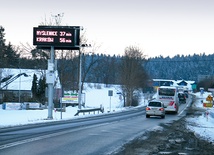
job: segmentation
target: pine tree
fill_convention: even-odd
[[[1,26],[0,27],[0,68],[4,68],[8,67],[10,68],[14,68],[18,67],[19,63],[18,62],[19,54],[17,54],[15,50],[14,50],[12,45],[10,42],[7,46],[5,43],[6,40],[4,39],[5,35],[4,31],[6,30]]]
[[[37,85],[38,79],[36,75],[34,73],[33,78],[32,85],[31,92],[32,90],[33,99],[37,99],[37,88],[38,86]]]
[[[37,91],[37,95],[38,99],[41,103],[45,103],[45,91],[47,86],[46,82],[46,78],[44,77],[43,77],[39,79]]]
[[[4,54],[5,56],[6,48],[5,42],[4,35],[5,37],[4,29],[1,25],[0,28],[0,68],[4,68],[3,67],[5,63]]]
[[[5,58],[7,62],[7,66],[14,68],[15,66],[15,68],[19,67],[19,58],[18,60],[19,56],[20,55],[16,54],[16,53],[12,46],[12,45],[9,41],[9,43],[6,47],[6,49]]]

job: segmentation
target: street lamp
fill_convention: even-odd
[[[79,86],[78,93],[78,101],[79,105],[78,103],[78,108],[81,109],[82,101],[82,86],[81,88],[82,84],[82,55],[81,48],[86,47],[91,47],[91,44],[83,44],[80,46],[79,53],[79,79],[78,88]]]
[[[20,76],[19,81],[19,93],[18,91],[19,95],[19,104],[20,102],[20,96],[21,82],[21,76],[24,75],[22,76],[26,77],[30,76],[25,73],[21,73],[17,75],[19,78]],[[21,72],[21,70],[19,71]]]

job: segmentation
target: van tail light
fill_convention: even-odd
[[[174,102],[175,101],[170,101],[169,106],[173,106]]]
[[[176,105],[175,103],[174,106],[175,110],[177,106]]]
[[[146,110],[152,110],[148,107],[146,107]]]

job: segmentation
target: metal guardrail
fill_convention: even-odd
[[[99,108],[95,108],[87,109],[79,109],[75,115],[73,116],[77,116],[80,114],[78,113],[83,113],[84,116],[86,114],[84,113],[89,113],[89,115],[92,111],[95,115],[96,110],[98,113],[101,112],[103,113],[104,112],[104,108],[102,107]]]

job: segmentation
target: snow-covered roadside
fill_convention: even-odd
[[[48,109],[40,110],[4,110],[0,109],[0,117],[1,115],[0,124],[0,128],[3,127],[15,126],[20,125],[30,124],[41,123],[45,122],[56,121],[61,120],[61,114],[62,113],[53,111],[53,120],[47,120],[48,113]],[[62,115],[63,120],[70,119],[73,117],[72,115],[77,112],[76,108],[68,107],[67,109],[66,107],[66,112],[63,112]]]
[[[44,122],[55,121],[60,121],[61,119],[61,112],[53,111],[53,120],[47,120],[48,113],[48,109],[42,110],[3,110],[0,104],[0,128],[3,127],[14,126],[19,125],[32,124]],[[121,96],[117,94],[118,90],[117,88],[104,88],[97,90],[93,90],[87,89],[86,104],[89,107],[100,107],[101,103],[105,110],[103,114],[108,113],[110,105],[111,107],[111,112],[121,111],[122,110],[127,110],[122,107],[122,103]],[[214,108],[209,108],[208,110],[209,114],[191,118],[187,118],[186,120],[188,123],[187,128],[195,132],[196,135],[202,137],[207,140],[214,142]],[[80,114],[80,116],[73,116],[77,113],[78,107],[67,107],[65,112],[62,113],[62,119],[65,120],[70,119],[74,119],[80,117],[86,117],[89,115],[85,114],[87,115]],[[202,98],[204,100],[208,95],[208,93],[206,93],[202,96],[201,97],[200,93],[196,93],[197,98],[197,102],[192,106],[196,106],[198,108],[204,109],[203,105],[201,102]],[[141,100],[141,106],[143,106],[147,104],[149,98],[146,97]],[[114,94],[112,98],[111,96],[111,104],[110,102],[110,98],[108,95],[108,91],[109,89],[114,91]],[[90,116],[92,115],[94,114],[90,114]]]
[[[191,118],[187,118],[186,120],[188,123],[187,128],[191,130],[192,131],[194,131],[195,135],[213,143],[214,143],[214,108],[204,108],[202,103],[201,100],[206,100],[206,97],[211,93],[206,93],[202,95],[200,93],[196,93],[197,100],[196,101],[193,106],[200,108],[205,111],[204,114],[197,117],[195,116]]]
[[[53,109],[53,119],[51,120],[47,120],[48,114],[48,109],[40,110],[3,110],[1,106],[3,105],[0,105],[0,128],[5,127],[11,126],[22,125],[40,123],[54,121],[60,121],[61,119],[61,115],[63,120],[74,119],[78,118],[79,117],[87,117],[90,115],[88,114],[82,115],[84,114],[80,113],[79,116],[73,116],[77,113],[78,107],[71,107],[73,106],[66,107],[66,111],[61,113],[62,112],[54,111]],[[87,86],[87,89],[85,89],[85,93],[86,93],[85,97],[86,103],[86,108],[99,108],[101,104],[104,109],[104,114],[111,112],[122,111],[128,109],[123,107],[123,99],[119,92],[119,86],[115,85],[111,87],[106,87],[103,85],[99,85],[98,89],[93,88],[96,86],[92,85],[94,86]],[[147,104],[148,100],[148,97],[146,93],[145,98],[143,96],[141,99],[141,104],[142,106]],[[108,91],[110,90],[114,91],[113,92],[113,96],[108,96]],[[91,112],[90,116],[94,115]],[[98,112],[95,112],[96,116]]]

